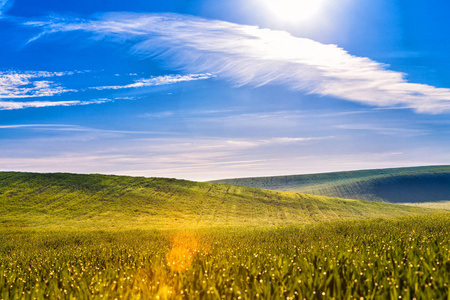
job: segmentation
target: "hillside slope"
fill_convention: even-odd
[[[103,175],[46,174],[5,172],[0,172],[0,227],[46,227],[53,226],[59,228],[152,228],[190,226],[243,225],[264,225],[303,224],[324,221],[398,216],[430,212],[435,210],[366,201],[348,200],[277,191],[272,191],[249,187],[232,186],[223,184],[203,183],[171,179]]]
[[[408,202],[426,202],[450,200],[450,166],[431,166],[423,167],[380,169],[303,175],[285,176],[229,179],[213,181],[219,183],[224,183],[243,186],[249,186],[273,190],[296,192],[335,197],[399,203]]]

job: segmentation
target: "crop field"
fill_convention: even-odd
[[[436,212],[431,209],[385,203],[334,198],[245,187],[160,178],[146,178],[104,175],[50,174],[0,172],[0,226],[7,227],[57,229],[66,228],[113,229],[117,228],[140,229],[218,226],[247,226],[294,225],[337,220],[362,219],[378,217],[393,217]]]
[[[442,201],[438,202],[432,202],[414,203],[401,203],[405,205],[412,206],[426,208],[438,209],[443,210],[450,210],[450,201]]]
[[[208,228],[191,230],[75,230],[49,231],[26,228],[2,228],[0,233],[0,299],[163,299],[400,299],[449,299],[450,261],[450,214],[435,214],[399,218],[333,222],[294,226]]]
[[[396,168],[352,171],[299,175],[231,179],[217,180],[212,182],[230,184],[276,190],[295,192],[334,197],[397,203],[408,203],[433,202],[450,200],[450,166],[428,166],[422,167]]]
[[[144,178],[120,176],[0,172],[0,299],[259,299],[402,299],[449,299],[450,247],[448,239],[450,228],[450,215],[448,211],[378,202],[335,198],[213,183],[204,183],[162,178]]]

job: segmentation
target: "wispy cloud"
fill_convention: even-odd
[[[69,125],[51,124],[16,124],[14,125],[0,125],[0,129],[15,129],[28,128],[32,128],[39,127],[37,128],[46,127],[55,127],[57,128],[62,127],[66,127]]]
[[[12,110],[30,108],[56,107],[57,106],[70,106],[83,105],[98,104],[108,102],[112,100],[106,99],[97,99],[99,100],[84,101],[80,101],[76,100],[72,101],[30,101],[26,102],[12,101],[0,101],[0,110]]]
[[[313,142],[318,142],[333,139],[333,136],[326,136],[322,137],[276,137],[264,139],[250,138],[199,138],[194,140],[190,140],[187,138],[163,139],[164,143],[152,145],[150,149],[167,154],[174,153],[188,153],[205,157],[209,155],[214,155],[215,157],[220,153],[221,158],[226,157],[225,153],[233,153],[249,149],[273,147],[283,147],[289,144],[293,146],[310,144]],[[152,139],[152,143],[157,140]]]
[[[62,86],[56,82],[54,78],[72,75],[76,73],[84,73],[88,71],[53,72],[41,71],[0,71],[0,99],[7,99],[7,101],[0,101],[0,110],[10,110],[34,107],[34,108],[56,106],[68,106],[96,104],[114,101],[106,98],[87,101],[80,101],[76,100],[72,101],[16,101],[13,99],[22,99],[57,96],[64,93],[71,92],[80,92],[77,90],[69,89]],[[174,75],[166,75],[140,79],[133,83],[124,85],[104,86],[93,87],[89,88],[99,90],[136,88],[154,86],[168,85],[183,82],[208,79],[215,76],[208,73],[202,74]],[[114,98],[114,100],[122,100],[126,98]]]
[[[0,18],[2,18],[3,13],[9,9],[12,5],[14,1],[15,0],[0,0]]]
[[[123,85],[106,86],[92,87],[91,89],[101,90],[112,89],[121,89],[136,88],[154,86],[167,85],[182,82],[192,81],[199,80],[208,79],[214,76],[208,73],[203,74],[178,75],[172,75],[156,76],[156,77],[140,79],[131,84]]]
[[[123,131],[105,130],[66,124],[12,124],[0,126],[0,130],[22,130],[55,131],[49,136],[46,131],[42,136],[31,139],[13,139],[5,141],[0,148],[0,170],[38,171],[45,172],[53,171],[74,172],[95,172],[119,174],[174,177],[205,180],[215,178],[223,178],[236,173],[248,175],[256,170],[266,170],[270,161],[276,166],[275,161],[281,157],[287,159],[284,155],[280,156],[280,149],[285,155],[290,156],[286,149],[299,147],[312,149],[314,140],[328,139],[328,137],[277,137],[262,139],[252,138],[246,139],[232,138],[223,138],[195,137],[182,135],[145,136],[142,132],[133,132],[143,136],[132,135]],[[129,138],[118,146],[117,141],[117,134],[123,134]],[[84,135],[91,143],[80,143]],[[67,131],[73,131],[70,140]],[[267,157],[267,149],[272,154]],[[211,175],[212,168],[215,174]]]
[[[336,45],[327,45],[309,39],[295,37],[286,32],[260,28],[227,22],[174,14],[146,14],[112,13],[91,20],[81,19],[51,18],[44,21],[36,21],[25,23],[30,26],[43,28],[43,34],[80,30],[92,33],[101,38],[111,39],[117,42],[131,41],[133,54],[148,57],[157,57],[172,67],[184,70],[191,73],[210,73],[227,79],[238,85],[262,86],[268,84],[280,84],[299,91],[333,97],[379,107],[403,107],[414,108],[417,112],[436,113],[450,111],[450,89],[407,82],[403,73],[388,70],[387,66],[367,58],[354,56]]]
[[[81,101],[53,101],[55,102],[49,101],[34,101],[26,102],[6,101],[0,101],[0,110],[11,110],[29,108],[55,107],[56,106],[69,106],[80,105]]]
[[[333,136],[330,136],[326,137],[302,137],[298,138],[286,137],[273,138],[269,141],[273,143],[284,144],[298,143],[314,141],[330,139],[334,138]]]
[[[0,72],[0,99],[30,98],[52,96],[75,90],[67,89],[52,81],[47,80],[48,78],[64,76],[73,74],[73,72],[60,72],[28,71],[23,72],[10,71]]]
[[[341,129],[352,130],[371,131],[379,134],[386,135],[401,136],[406,137],[414,136],[427,135],[428,131],[421,129],[406,128],[396,127],[386,127],[377,125],[367,124],[343,124],[341,125],[337,125],[334,127]]]
[[[408,149],[374,150],[369,152],[345,154],[339,153],[322,153],[313,147],[302,154],[285,152],[286,146],[281,144],[278,150],[262,154],[253,145],[237,147],[228,140],[194,139],[190,138],[131,140],[117,147],[112,138],[110,144],[102,142],[97,145],[81,143],[77,140],[63,142],[71,145],[72,149],[62,148],[62,143],[58,140],[39,139],[22,142],[14,140],[1,146],[0,170],[53,172],[100,173],[142,176],[175,177],[196,180],[207,180],[237,177],[268,176],[311,173],[403,166],[434,165],[445,163],[448,159],[448,152],[444,149],[426,148]],[[51,144],[51,148],[40,146],[44,143]],[[99,141],[98,136],[91,141]]]
[[[157,131],[153,131],[119,130],[108,130],[88,127],[76,125],[68,124],[13,124],[11,125],[0,125],[0,129],[29,129],[45,131],[68,131],[77,132],[100,133],[110,133],[125,134],[148,135],[167,135],[169,134],[176,135],[176,133],[172,133]]]

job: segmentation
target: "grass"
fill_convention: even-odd
[[[448,299],[450,266],[450,214],[427,208],[376,202],[343,199],[212,183],[199,183],[172,179],[95,175],[18,173],[4,171],[0,176],[0,299],[291,299],[404,299]]]
[[[304,193],[334,197],[398,203],[412,203],[450,200],[450,166],[429,166],[424,167],[381,169],[302,175],[268,177],[250,178],[242,178],[219,180],[213,182],[231,184],[243,186],[249,186],[273,190],[278,190]]]
[[[442,201],[438,202],[433,202],[415,203],[402,203],[402,204],[411,206],[427,208],[443,210],[450,210],[450,201]]]
[[[15,228],[72,228],[96,228],[100,229],[113,228],[165,228],[219,226],[255,226],[307,224],[317,222],[352,219],[401,216],[434,212],[430,209],[354,200],[341,199],[287,192],[263,190],[257,188],[159,178],[147,178],[101,175],[47,174],[0,172],[0,226]]]
[[[450,266],[450,214],[438,214],[431,218],[426,215],[400,218],[334,222],[297,226],[213,229],[175,231],[171,230],[83,230],[67,231],[3,230],[0,236],[0,299],[250,299],[361,299],[448,299]]]

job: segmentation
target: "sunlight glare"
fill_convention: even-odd
[[[199,250],[199,245],[197,240],[194,235],[187,233],[182,232],[176,234],[172,239],[172,247],[167,256],[168,266],[173,270],[179,272],[183,271],[187,269],[191,266],[194,256]]]
[[[323,0],[265,0],[267,6],[271,13],[273,13],[276,17],[281,19],[285,21],[295,22],[296,21],[305,21],[309,19],[315,15],[319,11],[323,4]]]

